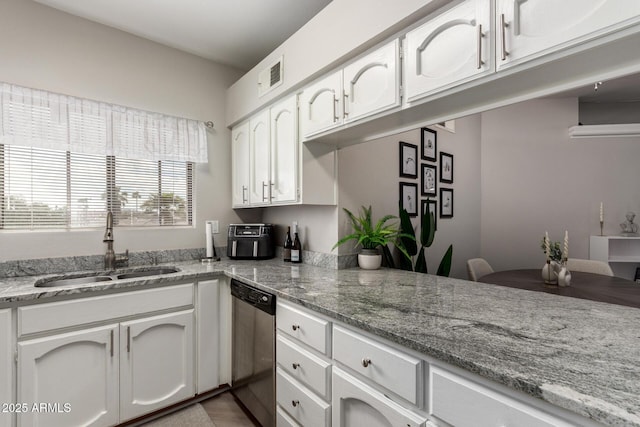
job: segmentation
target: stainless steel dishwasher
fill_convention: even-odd
[[[231,279],[231,293],[233,297],[232,344],[232,393],[258,421],[264,427],[275,427],[275,308],[276,296],[233,279]]]

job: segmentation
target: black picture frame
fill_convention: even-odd
[[[451,184],[454,182],[453,155],[445,152],[440,152],[439,166],[440,170],[440,182],[445,183]]]
[[[434,216],[434,230],[437,230],[437,220],[438,216],[437,205],[437,200],[428,199],[421,201],[421,224],[424,220],[424,216],[429,212],[432,212]]]
[[[438,159],[436,158],[437,152],[437,132],[428,128],[421,128],[421,159],[423,160],[435,162]]]
[[[424,164],[424,162],[421,166],[421,196],[437,196],[437,169],[436,165]]]
[[[417,178],[418,170],[418,148],[416,145],[401,141],[399,143],[399,176],[406,178]]]
[[[453,218],[454,212],[454,192],[452,188],[440,188],[439,198],[440,202],[440,218]]]
[[[410,217],[417,217],[418,213],[418,192],[417,183],[399,182],[399,193],[401,206],[405,209]]]

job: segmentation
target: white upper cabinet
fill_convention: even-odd
[[[270,114],[271,142],[270,161],[270,177],[269,181],[270,189],[269,195],[271,203],[295,202],[297,197],[298,181],[298,163],[297,106],[296,96],[290,97],[272,107]]]
[[[234,207],[240,207],[249,203],[249,199],[248,195],[250,178],[249,167],[249,123],[247,122],[234,128],[231,133],[233,171],[232,176],[232,203]]]
[[[299,97],[300,113],[300,135],[302,140],[315,134],[332,128],[341,124],[343,115],[341,99],[342,97],[342,71],[337,71],[306,87]]]
[[[597,37],[639,21],[640,9],[640,1],[618,0],[564,0],[560,2],[555,0],[496,0],[497,29],[496,46],[498,61],[498,69],[547,53]]]
[[[399,79],[400,75],[399,41],[397,39],[392,42],[357,60],[343,69],[343,114],[345,123],[400,105]]]
[[[461,3],[406,34],[405,49],[405,85],[407,99],[410,101],[456,84],[482,76],[494,70],[493,49],[491,41],[491,9],[490,0],[470,0]]]
[[[249,202],[253,205],[265,204],[269,203],[269,196],[270,188],[269,183],[270,175],[269,171],[270,157],[270,129],[269,110],[267,109],[250,119],[249,124],[250,131],[249,136],[249,142],[250,146],[249,153],[250,165],[249,169],[250,173]]]

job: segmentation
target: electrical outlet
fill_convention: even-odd
[[[214,234],[218,234],[219,232],[219,221],[217,220],[213,220],[211,221],[210,221],[212,225],[212,233]]]

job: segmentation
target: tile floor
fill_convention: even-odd
[[[213,422],[215,423],[217,427],[248,427],[257,426],[243,411],[230,392],[226,392],[219,395],[201,402],[200,402]]]

